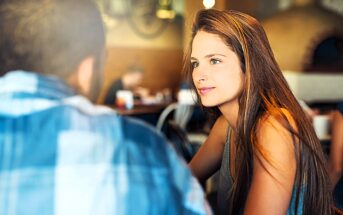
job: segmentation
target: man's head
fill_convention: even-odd
[[[71,84],[76,89],[88,94],[90,90],[85,88],[94,86],[101,72],[105,42],[104,29],[100,14],[95,4],[90,0],[12,0],[5,3],[1,3],[0,8],[0,77],[9,71],[18,70],[25,70],[47,75],[54,75],[59,77]],[[93,84],[85,83],[87,77],[93,80]],[[88,70],[79,74],[79,69]]]

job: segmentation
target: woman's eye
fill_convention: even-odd
[[[211,59],[210,62],[212,64],[219,64],[221,61],[222,60],[216,59]]]
[[[199,63],[195,61],[190,63],[192,64],[191,65],[193,69],[198,67]]]

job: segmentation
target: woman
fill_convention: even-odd
[[[200,11],[197,15],[193,28],[191,45],[184,59],[184,69],[189,78],[193,78],[193,84],[203,106],[217,115],[218,117],[207,139],[190,163],[190,167],[195,175],[201,181],[205,180],[220,168],[220,178],[218,194],[219,208],[222,214],[279,214],[318,214],[323,215],[332,214],[332,202],[330,192],[329,180],[325,167],[324,157],[320,144],[308,119],[290,90],[275,60],[264,31],[258,21],[248,15],[234,11],[220,11],[211,9]]]

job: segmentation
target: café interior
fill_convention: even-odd
[[[107,53],[104,71],[104,82],[97,103],[105,105],[105,98],[112,84],[126,74],[138,71],[142,75],[137,86],[121,89],[117,92],[116,99],[106,105],[113,108],[121,114],[141,119],[151,124],[163,132],[174,144],[179,154],[188,162],[206,138],[212,123],[203,113],[196,100],[193,92],[185,81],[182,72],[183,53],[188,45],[191,34],[191,24],[197,11],[205,8],[228,9],[238,10],[249,14],[257,18],[262,24],[266,32],[277,61],[291,89],[300,102],[304,109],[313,111],[315,115],[313,121],[316,131],[326,153],[330,151],[330,130],[331,114],[336,108],[337,103],[343,100],[343,1],[316,0],[164,0],[98,0],[99,6],[102,12],[107,32]],[[208,194],[216,190],[215,175],[205,186]]]
[[[107,0],[98,0],[99,6],[102,12],[107,32],[107,53],[104,71],[104,81],[97,103],[107,105],[126,115],[141,118],[156,126],[159,120],[170,120],[176,109],[181,106],[197,106],[193,92],[189,92],[189,86],[182,73],[182,66],[183,54],[189,43],[191,24],[197,11],[205,8],[228,9],[238,10],[249,14],[257,18],[262,24],[266,32],[276,59],[288,82],[294,94],[301,102],[305,108],[312,108],[319,115],[329,115],[339,101],[343,99],[343,91],[339,89],[343,86],[343,59],[342,55],[343,31],[343,11],[341,1],[314,0],[210,0],[206,1],[192,0],[147,0],[143,1]],[[120,103],[118,98],[109,103],[105,101],[106,95],[114,82],[132,71],[140,73],[139,83],[133,87],[128,87],[132,92],[130,105],[126,106]],[[190,108],[185,108],[182,113],[191,118]],[[160,117],[164,109],[172,115]],[[325,135],[329,137],[329,132]]]
[[[103,71],[103,84],[94,92],[100,92],[95,104],[107,106],[98,111],[107,111],[117,117],[115,113],[140,120],[160,138],[160,133],[172,144],[180,158],[189,163],[208,137],[215,119],[208,115],[198,100],[190,79],[186,79],[183,69],[184,56],[190,43],[192,24],[198,11],[213,8],[220,10],[236,10],[251,15],[261,22],[269,41],[276,60],[292,92],[311,121],[315,132],[319,140],[312,137],[311,141],[318,145],[320,141],[324,154],[328,157],[331,151],[333,114],[337,112],[337,105],[343,103],[343,0],[94,0],[99,7],[106,31],[106,50]],[[217,214],[217,200],[219,171],[202,184],[213,213]],[[21,175],[14,172],[13,179],[7,176],[6,168],[0,175],[0,214],[2,210],[4,196],[10,196],[9,200],[15,199],[18,191],[1,194],[4,184],[15,185]],[[343,176],[334,191],[335,198],[342,200],[341,207],[337,206],[337,212],[343,213]],[[86,151],[94,148],[85,148],[86,153],[101,154],[102,150]],[[230,134],[231,130],[227,129],[226,142],[232,141]],[[66,160],[73,158],[75,153],[66,153]],[[5,158],[5,167],[10,161],[0,151],[0,156]],[[183,165],[189,177],[192,177],[187,165]],[[33,184],[37,184],[47,178],[37,178]],[[32,153],[34,165],[39,154]],[[77,174],[68,169],[57,168],[56,172],[63,170]],[[99,138],[103,142],[111,144],[110,140]],[[47,159],[48,152],[43,152],[43,159]],[[140,158],[146,156],[139,153],[133,154]],[[3,144],[5,151],[9,148],[9,144]],[[15,150],[13,154],[19,154],[21,148]],[[71,204],[79,204],[70,197]],[[70,137],[66,131],[62,137]],[[289,131],[294,132],[288,122]],[[74,132],[79,136],[85,133]],[[102,120],[95,121],[105,125]],[[71,137],[66,143],[74,141]],[[14,142],[20,137],[15,135]],[[92,137],[86,134],[84,139]],[[138,171],[138,180],[142,178]],[[37,142],[34,135],[32,142]],[[129,137],[127,142],[134,142]],[[119,165],[119,170],[126,169]],[[298,195],[302,191],[302,183]],[[157,202],[149,202],[155,206]],[[23,214],[27,214],[25,206]],[[43,166],[43,173],[47,172]],[[159,130],[157,135],[154,129]],[[127,156],[130,163],[131,157]],[[175,160],[180,161],[175,155]],[[168,167],[173,165],[168,162]],[[125,147],[130,148],[128,143]],[[11,123],[6,123],[13,127]]]

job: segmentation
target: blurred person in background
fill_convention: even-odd
[[[0,154],[0,214],[5,215],[34,214],[154,214],[200,214],[211,213],[208,208],[201,188],[183,161],[180,161],[175,152],[162,136],[146,124],[132,119],[119,116],[109,108],[94,105],[86,98],[96,99],[100,87],[105,45],[105,36],[100,14],[94,2],[87,0],[12,0],[0,5]]]
[[[193,85],[202,105],[217,116],[216,121],[209,134],[208,138],[191,161],[189,165],[197,178],[201,181],[208,179],[215,171],[220,170],[218,190],[218,201],[219,213],[232,215],[247,214],[261,215],[272,214],[303,214],[310,215],[317,214],[326,215],[333,214],[333,208],[330,185],[324,155],[319,141],[309,119],[292,93],[280,69],[275,60],[266,35],[260,23],[251,16],[235,11],[220,11],[211,9],[198,12],[193,27],[191,44],[184,60],[184,70],[193,81]]]
[[[109,88],[105,96],[104,103],[104,104],[109,105],[114,105],[116,102],[117,95],[116,95],[118,91],[123,90],[128,90],[133,91],[133,94],[136,90],[139,93],[145,90],[146,91],[145,95],[149,93],[147,89],[140,87],[141,84],[143,79],[143,71],[140,69],[136,68],[125,73],[118,79],[114,81],[113,82]]]
[[[343,211],[343,183],[342,179],[343,167],[343,102],[340,102],[336,111],[333,113],[332,124],[331,141],[329,159],[329,172],[333,188],[334,188],[334,198],[336,207]]]

